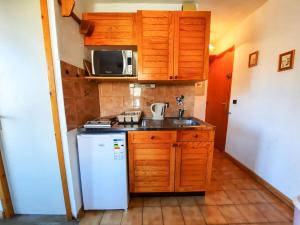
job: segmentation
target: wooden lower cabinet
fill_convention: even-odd
[[[176,150],[175,188],[175,192],[184,192],[205,191],[207,185],[210,181],[211,166],[213,151],[213,142],[187,142],[185,143],[180,143],[179,146]]]
[[[187,131],[182,132],[178,131],[134,131],[128,132],[129,175],[130,187],[130,193],[136,193],[159,192],[194,192],[205,191],[210,181],[212,164],[213,148],[213,142],[206,138],[202,141],[199,141],[199,131],[190,130],[191,134],[187,135]],[[198,137],[192,138],[182,139],[183,135]],[[213,130],[202,131],[203,132],[210,132],[214,133]],[[211,134],[202,136],[205,137],[210,137]]]
[[[176,143],[176,131],[163,132],[159,131],[152,132],[142,131],[137,131],[135,132],[128,132],[129,156],[129,174],[130,192],[134,193],[145,192],[173,192],[174,190],[175,148],[172,143]]]

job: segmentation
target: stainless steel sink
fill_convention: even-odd
[[[201,124],[197,121],[193,119],[174,119],[173,122],[175,125],[182,126],[197,126]]]

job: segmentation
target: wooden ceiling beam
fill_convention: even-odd
[[[61,12],[62,16],[66,17],[70,16],[73,11],[74,6],[75,4],[75,0],[61,0],[61,4],[62,8]]]

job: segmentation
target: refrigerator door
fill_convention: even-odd
[[[78,135],[78,146],[81,180],[84,208],[86,210],[124,209],[128,209],[128,185],[127,180],[126,137],[126,133],[120,133],[118,134],[98,134],[88,135],[86,134]]]

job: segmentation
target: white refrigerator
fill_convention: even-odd
[[[106,133],[102,134],[77,134],[79,160],[81,181],[84,209],[87,210],[96,210],[119,209],[127,209],[129,197],[127,175],[127,162],[126,133]]]

